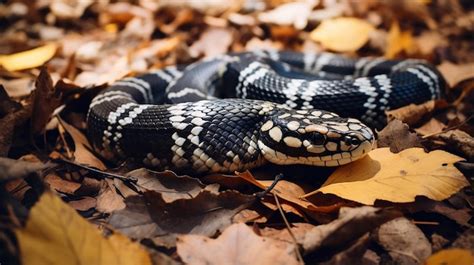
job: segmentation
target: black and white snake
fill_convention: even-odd
[[[169,169],[180,172],[191,172],[200,173],[240,171],[258,166],[267,161],[278,164],[303,164],[321,166],[335,166],[345,164],[360,158],[371,150],[375,138],[370,128],[380,128],[385,122],[384,111],[413,103],[419,103],[440,97],[445,84],[440,74],[431,66],[419,60],[352,59],[328,53],[310,54],[286,52],[260,51],[225,55],[220,57],[201,61],[182,68],[169,67],[136,77],[130,77],[117,81],[93,99],[87,117],[89,137],[95,149],[108,159],[131,159],[160,170]]]

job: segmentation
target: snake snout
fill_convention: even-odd
[[[374,136],[371,129],[356,119],[348,118],[342,118],[331,112],[315,110],[301,110],[291,111],[285,110],[285,113],[278,113],[273,116],[261,126],[258,144],[260,149],[266,160],[276,164],[302,164],[320,166],[336,166],[346,164],[356,160],[366,155],[372,149],[374,141]]]

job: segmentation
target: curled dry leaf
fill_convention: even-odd
[[[46,68],[42,67],[40,73],[35,82],[36,89],[31,93],[32,110],[31,125],[33,134],[36,134],[44,132],[46,126],[50,119],[52,114],[56,108],[60,106],[61,102],[61,95],[60,91],[53,86],[53,82],[51,77]]]
[[[387,126],[381,131],[377,133],[378,137],[377,142],[377,147],[389,147],[391,152],[396,153],[409,148],[414,147],[422,147],[420,140],[415,133],[410,132],[408,125],[396,119],[389,122]]]
[[[370,33],[375,30],[374,26],[364,20],[351,17],[342,17],[340,18],[330,19],[322,22],[316,29],[311,32],[310,37],[313,40],[321,43],[326,48],[338,52],[352,52],[356,51],[366,44],[369,39]]]
[[[20,229],[15,230],[21,255],[22,264],[26,265],[31,264],[39,265],[44,264],[68,264],[74,261],[76,264],[152,264],[147,252],[142,249],[138,244],[132,242],[121,234],[115,233],[107,238],[103,237],[100,232],[89,223],[77,214],[75,210],[65,204],[61,199],[50,192],[45,192],[40,199],[31,210],[25,227]]]
[[[410,221],[404,217],[400,217],[381,225],[375,234],[377,242],[387,251],[396,264],[422,264],[431,254],[431,244],[420,229]]]
[[[178,238],[177,249],[177,253],[186,264],[266,264],[270,265],[281,264],[299,264],[293,253],[293,249],[292,245],[285,245],[277,244],[274,240],[258,236],[248,227],[244,224],[234,224],[226,229],[217,239],[211,239],[207,237],[195,235],[183,235]]]
[[[386,111],[387,119],[390,121],[396,119],[401,121],[411,126],[415,125],[422,119],[426,116],[434,111],[436,107],[436,101],[432,100],[419,105],[411,104],[397,109]]]
[[[59,119],[61,125],[69,134],[72,138],[74,142],[75,147],[74,152],[74,161],[78,163],[96,168],[100,170],[105,170],[106,168],[103,162],[93,155],[91,151],[92,149],[87,139],[79,130],[72,126],[67,123],[61,119]]]
[[[50,8],[53,14],[59,18],[64,19],[76,19],[82,16],[86,8],[95,2],[92,0],[75,0],[71,1],[69,0],[55,0],[51,2]]]
[[[305,195],[306,197],[323,193],[330,193],[346,199],[373,206],[376,200],[384,200],[394,202],[413,202],[416,196],[425,196],[434,200],[444,200],[468,184],[467,180],[459,170],[454,167],[454,163],[464,159],[444,151],[438,150],[426,153],[420,148],[409,148],[397,154],[392,154],[388,148],[380,148],[371,151],[367,156],[350,164],[339,167],[318,190]]]
[[[42,65],[53,57],[58,49],[58,45],[54,43],[50,43],[43,46],[26,51],[21,52],[9,55],[0,55],[0,65],[9,71],[18,71],[38,67]]]
[[[457,129],[455,130],[451,130],[444,133],[439,134],[438,137],[447,143],[452,150],[458,151],[466,156],[471,161],[474,157],[474,138],[466,132]]]

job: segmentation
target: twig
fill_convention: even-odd
[[[296,238],[291,230],[290,224],[289,223],[284,213],[278,198],[274,193],[273,196],[276,202],[277,206],[278,209],[283,219],[287,230],[293,241],[295,249],[295,253],[300,264],[304,264],[304,263]]]
[[[134,177],[126,177],[116,174],[103,171],[90,167],[79,164],[72,161],[66,160],[67,159],[57,158],[59,159],[54,159],[53,162],[63,163],[77,167],[91,172],[91,173],[104,176],[106,178],[115,179],[119,179],[125,182],[136,184],[139,180]]]
[[[441,134],[460,127],[470,121],[474,116],[474,115],[472,115],[467,118],[467,119],[462,122],[458,124],[447,128],[439,132],[437,132],[422,136],[422,139],[424,139]]]
[[[261,192],[256,193],[256,196],[261,199],[265,197],[269,192],[271,192],[278,182],[284,178],[284,175],[281,173],[275,177],[275,178],[272,184],[263,191]]]

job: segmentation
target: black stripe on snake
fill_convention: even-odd
[[[353,59],[329,53],[309,54],[294,52],[259,51],[223,55],[216,58],[202,60],[184,67],[168,67],[139,76],[125,78],[112,84],[93,99],[90,105],[87,120],[89,137],[95,150],[107,159],[117,161],[129,159],[158,170],[170,169],[176,172],[203,174],[217,172],[226,173],[250,169],[268,162],[282,165],[297,164],[320,166],[336,166],[346,164],[361,158],[373,148],[374,136],[371,128],[382,128],[385,123],[385,111],[401,107],[412,103],[417,104],[441,97],[446,84],[439,72],[432,66],[422,60],[387,60],[380,58],[367,58]]]

